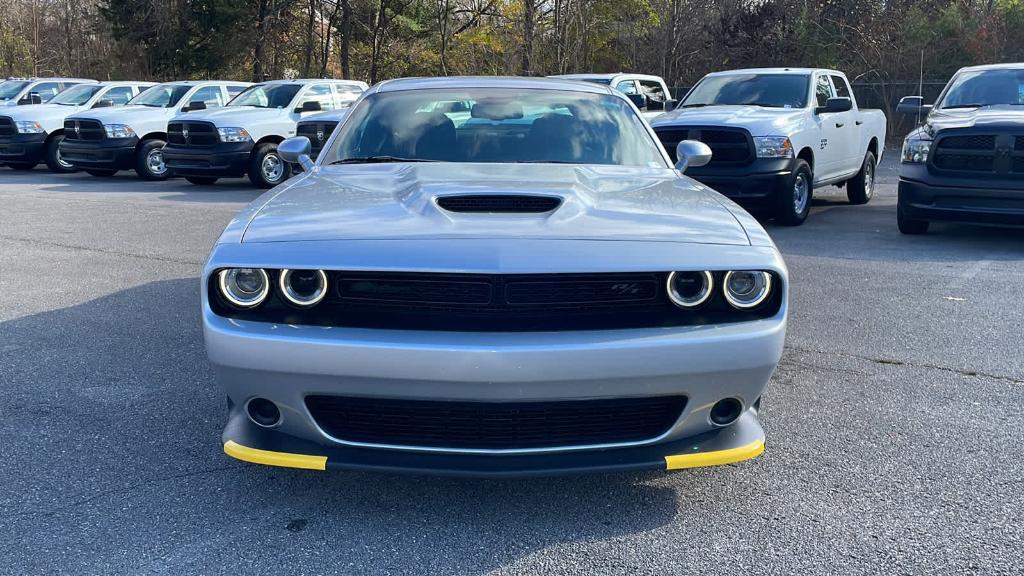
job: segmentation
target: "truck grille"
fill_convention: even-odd
[[[10,117],[0,116],[0,138],[10,138],[15,136],[17,132],[14,122]]]
[[[1024,137],[1011,134],[988,134],[964,133],[954,130],[946,130],[938,135],[930,161],[931,169],[940,172],[958,172],[975,175],[1007,175],[1011,173],[1024,173]]]
[[[105,139],[105,132],[102,123],[96,120],[82,119],[67,119],[64,123],[64,136],[66,140],[98,141]]]
[[[311,156],[315,159],[339,122],[333,121],[324,121],[322,122],[301,122],[297,125],[296,136],[305,136],[310,140],[311,146]]]
[[[534,402],[479,402],[408,400],[329,396],[308,396],[305,401],[314,421],[330,436],[343,441],[401,446],[458,449],[529,449],[637,442],[655,439],[669,430],[678,419],[686,405],[686,397],[676,396]]]
[[[170,122],[168,125],[168,143],[179,146],[186,146],[207,147],[216,145],[220,140],[215,125],[205,122]]]
[[[712,158],[707,167],[733,166],[746,164],[754,160],[754,151],[752,139],[747,131],[738,129],[729,129],[694,127],[659,127],[654,130],[674,163],[676,159],[676,147],[679,142],[686,139],[700,141],[706,144],[712,151]]]

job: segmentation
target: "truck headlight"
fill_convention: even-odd
[[[793,158],[794,156],[792,144],[787,137],[778,136],[753,137],[757,158]]]
[[[923,163],[927,161],[929,154],[932,141],[928,139],[912,138],[907,137],[903,144],[901,159],[903,163]]]
[[[251,140],[249,133],[244,128],[236,127],[224,127],[222,128],[218,127],[217,129],[221,142],[246,142]]]
[[[112,139],[125,138],[129,138],[135,135],[134,131],[130,126],[122,124],[105,124],[104,129],[107,137]]]
[[[16,126],[19,133],[26,134],[37,134],[46,132],[38,122],[32,121],[17,121]]]

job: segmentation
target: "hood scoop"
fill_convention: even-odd
[[[521,214],[550,212],[561,206],[562,198],[555,196],[515,194],[468,194],[458,195],[439,196],[435,200],[438,206],[446,211],[458,213],[512,213]]]

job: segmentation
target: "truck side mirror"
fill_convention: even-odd
[[[675,109],[678,103],[677,100],[670,99],[665,101],[663,105],[665,112],[671,111]]]
[[[684,172],[690,167],[698,167],[707,165],[711,160],[712,156],[712,152],[710,148],[702,142],[694,140],[681,140],[676,147],[676,156],[677,160],[675,166],[680,172]]]
[[[925,115],[931,111],[933,105],[924,105],[922,96],[904,96],[899,102],[896,109],[897,112],[903,114],[916,116],[921,115]]]
[[[639,109],[642,110],[647,109],[648,105],[648,99],[646,95],[642,94],[626,94],[627,98]]]
[[[37,92],[31,92],[16,103],[19,105],[28,105],[41,104],[42,100],[40,94]]]
[[[108,99],[101,99],[96,102],[91,108],[99,108],[112,107],[114,104],[112,100]]]
[[[289,163],[301,165],[304,171],[309,171],[315,166],[310,156],[311,150],[311,144],[309,139],[304,136],[297,136],[286,139],[279,144],[277,148],[278,153],[282,160]]]
[[[294,110],[298,113],[320,111],[322,110],[322,108],[319,101],[306,101]]]
[[[852,109],[852,99],[848,97],[835,97],[827,99],[825,106],[816,108],[814,112],[818,114],[825,113],[838,113],[848,111]]]
[[[184,112],[203,110],[208,109],[205,101],[200,100],[196,100],[191,102],[181,110]]]

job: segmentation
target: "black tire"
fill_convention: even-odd
[[[211,185],[218,181],[218,177],[206,177],[186,176],[185,180],[195,185]]]
[[[97,177],[110,177],[116,174],[117,170],[90,169],[86,170],[86,172],[91,175]]]
[[[787,226],[797,226],[803,224],[808,215],[813,195],[813,177],[809,166],[806,161],[799,159],[795,161],[793,170],[782,189],[776,191],[775,220],[780,224]],[[797,199],[799,185],[803,191],[802,200]]]
[[[249,178],[253,185],[263,188],[271,188],[286,181],[291,175],[292,171],[291,166],[280,158],[277,152],[277,143],[265,143],[258,146],[253,152],[248,171]],[[270,175],[276,175],[276,178],[271,178]],[[273,170],[269,169],[273,164]],[[270,161],[268,158],[276,159]]]
[[[141,179],[149,181],[161,181],[165,180],[170,176],[170,172],[163,160],[161,149],[166,145],[166,142],[158,139],[151,139],[142,142],[137,151],[136,155],[135,170],[137,174]]]
[[[926,220],[913,219],[907,216],[903,207],[902,203],[897,203],[897,223],[900,232],[907,235],[918,235],[925,234],[928,230],[930,222]]]
[[[78,170],[74,166],[69,163],[63,161],[60,155],[59,146],[64,138],[64,134],[57,134],[52,137],[46,145],[45,156],[44,160],[49,170],[55,173],[72,173]]]
[[[857,205],[867,204],[873,196],[875,179],[876,160],[874,155],[870,150],[865,155],[861,169],[857,174],[846,183],[847,193],[850,204]]]
[[[5,164],[13,170],[20,171],[26,171],[34,169],[37,163],[30,163],[12,162]]]

